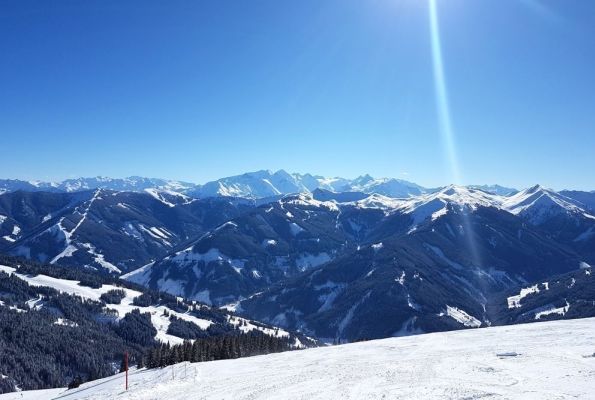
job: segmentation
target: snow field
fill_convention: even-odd
[[[483,398],[504,399],[595,399],[595,319],[591,318],[438,333],[380,340],[239,359],[192,364],[184,363],[161,369],[133,371],[130,376],[130,391],[124,392],[123,374],[82,385],[79,389],[66,392],[56,398],[97,400],[108,399],[309,399],[477,399]],[[36,392],[38,400],[54,398],[55,392]],[[0,400],[15,399],[8,396],[0,396]]]

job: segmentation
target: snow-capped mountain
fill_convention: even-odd
[[[142,191],[148,189],[156,189],[168,191],[183,192],[195,186],[190,183],[172,180],[168,180],[134,176],[120,179],[116,178],[101,177],[69,179],[59,183],[55,188],[67,192],[72,192],[97,189],[105,189],[117,191]]]
[[[202,200],[173,190],[146,189],[132,192],[98,190],[67,193],[30,192],[22,191],[0,195],[0,251],[71,267],[90,266],[127,274],[123,278],[159,290],[220,306],[232,303],[247,316],[321,336],[349,338],[380,337],[398,332],[433,331],[492,323],[494,318],[486,308],[490,297],[496,292],[577,269],[581,263],[595,265],[595,218],[582,201],[536,186],[506,197],[479,189],[453,185],[401,198],[365,192],[379,181],[365,175],[353,181],[337,180],[278,172],[262,171],[216,183],[227,192],[213,192]],[[390,316],[389,322],[368,321],[374,308]],[[226,197],[231,194],[254,198]],[[282,191],[303,193],[286,195]],[[348,190],[340,193],[338,185]]]
[[[27,181],[8,179],[0,179],[0,194],[19,190],[30,191],[57,191],[56,184],[46,182],[34,181]]]
[[[118,192],[101,189],[91,191],[67,193],[21,192],[6,193],[0,197],[0,250],[44,262],[100,268],[117,273],[139,267],[170,252],[178,245],[239,214],[245,206],[235,204],[225,199],[208,199],[192,201],[180,194],[149,189],[142,192]]]
[[[592,211],[582,202],[536,185],[506,199],[503,204],[503,208],[546,231],[550,236],[574,249],[586,257],[586,261],[595,262],[595,212]]]
[[[503,203],[503,208],[516,215],[520,215],[534,224],[538,225],[546,222],[550,219],[563,214],[570,217],[579,218],[586,218],[595,220],[595,216],[591,215],[584,209],[585,205],[577,201],[549,189],[544,188],[539,185],[535,185],[507,198]]]
[[[377,194],[394,198],[408,198],[433,192],[439,189],[429,189],[408,181],[392,178],[375,178],[367,174],[351,179],[339,177],[330,178],[319,175],[292,173],[281,170],[274,172],[267,170],[261,170],[223,178],[201,184],[197,184],[180,181],[133,176],[125,178],[95,177],[70,179],[60,182],[25,181],[17,180],[0,180],[0,194],[17,190],[34,191],[69,192],[92,190],[97,188],[119,191],[143,191],[149,189],[179,193],[192,197],[201,198],[217,196],[246,198],[251,199],[264,199],[299,193],[309,193],[319,190],[337,193],[355,192],[369,194]],[[516,190],[498,185],[473,185],[468,187],[482,190],[489,193],[505,196],[518,192]]]
[[[439,299],[442,292],[455,293],[463,285],[467,289],[457,300],[462,310],[480,310],[490,292],[526,281],[576,269],[589,254],[576,253],[551,239],[546,233],[530,225],[522,218],[503,209],[504,197],[460,186],[449,186],[439,191],[410,199],[395,199],[375,194],[361,200],[340,203],[336,200],[320,201],[307,194],[287,196],[277,201],[263,205],[208,232],[186,249],[174,253],[125,276],[129,280],[155,288],[164,288],[174,293],[216,304],[230,303],[249,297],[240,306],[250,315],[270,321],[290,308],[304,317],[291,327],[305,329],[308,318],[314,318],[323,326],[332,326],[327,319],[315,313],[322,305],[305,299],[310,298],[324,298],[326,270],[331,271],[328,280],[342,288],[357,287],[357,292],[348,291],[350,300],[366,296],[365,287],[383,287],[383,268],[391,274],[395,271],[394,259],[410,261],[410,269],[398,270],[410,275],[425,274],[428,283],[436,281],[431,277],[444,266],[449,267],[442,272],[444,282],[424,287],[417,304],[424,304],[425,298]],[[378,290],[373,304],[396,304],[390,290]],[[336,304],[329,301],[326,307],[340,314],[348,312],[353,305],[351,301]],[[446,329],[444,323],[431,320],[423,329]],[[445,304],[434,304],[429,310],[438,314]],[[403,324],[405,320],[393,318],[393,324]],[[274,299],[275,307],[271,308],[266,299]],[[357,271],[348,279],[350,267]],[[319,331],[310,326],[317,335],[328,335]],[[368,313],[367,307],[361,307],[361,313]],[[382,260],[375,259],[389,252]],[[287,295],[291,302],[282,302]],[[486,318],[482,311],[475,314]],[[303,309],[304,304],[314,308]],[[316,280],[309,279],[312,273]]]
[[[225,196],[251,198],[261,198],[272,197],[284,194],[306,192],[310,190],[302,181],[299,175],[291,175],[281,169],[275,173],[265,170],[255,172],[224,178],[215,181],[209,182],[189,192],[189,194],[198,197]]]
[[[229,196],[249,198],[265,198],[289,194],[314,192],[317,188],[333,192],[353,192],[376,193],[391,197],[408,197],[425,193],[426,189],[413,183],[401,180],[389,178],[376,179],[367,174],[354,179],[336,178],[328,178],[306,174],[290,174],[283,170],[274,172],[264,170],[220,179],[207,183],[187,193],[196,197],[223,196]]]
[[[346,251],[329,262],[292,279],[282,281],[266,290],[240,302],[238,310],[257,319],[310,332],[319,337],[332,338],[339,337],[351,340],[452,329],[491,324],[493,316],[486,307],[492,294],[519,284],[578,269],[581,264],[581,257],[563,245],[551,239],[540,230],[527,224],[520,218],[498,208],[480,205],[475,208],[457,208],[448,203],[446,212],[435,218],[430,217],[416,224],[416,230],[411,230],[412,217],[397,213],[388,215],[369,230],[364,243],[354,250]]]
[[[10,180],[0,180],[0,193],[13,192],[18,190],[33,191],[66,192],[70,193],[72,192],[85,191],[97,189],[104,189],[118,191],[142,191],[146,189],[156,189],[168,191],[183,192],[192,188],[196,185],[190,183],[178,181],[132,176],[133,177],[121,178],[97,177],[68,179],[61,182],[53,182]]]
[[[172,293],[208,303],[221,305],[249,295],[279,280],[293,276],[329,261],[350,243],[349,235],[337,225],[340,212],[335,203],[314,200],[309,194],[287,196],[276,202],[261,206],[224,223],[198,238],[187,247],[122,277],[128,280],[157,289],[165,287]]]
[[[467,187],[474,189],[478,189],[490,193],[502,196],[509,196],[518,193],[517,189],[506,187],[496,184],[490,185],[470,185]]]
[[[595,213],[595,191],[590,192],[569,190],[565,190],[558,193],[572,199],[580,203],[587,209],[593,213]]]

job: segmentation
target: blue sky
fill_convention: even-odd
[[[257,169],[275,169],[350,177],[366,173],[403,178],[431,187],[452,182],[437,116],[427,0],[176,1],[1,1],[0,5],[0,177],[53,180],[71,177],[103,175],[118,177],[136,175],[181,179],[198,182]],[[595,2],[580,0],[437,0],[443,56],[456,149],[463,183],[498,183],[520,187],[538,183],[551,187],[595,190]]]

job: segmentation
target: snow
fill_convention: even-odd
[[[377,252],[383,248],[383,244],[382,242],[378,242],[380,243],[372,244],[371,246],[374,251]]]
[[[144,242],[144,239],[142,235],[138,230],[132,223],[128,223],[122,228],[124,233],[129,236],[133,237],[133,238],[142,242]]]
[[[297,195],[291,195],[282,199],[281,203],[286,204],[324,209],[330,211],[340,211],[336,203],[332,201],[320,201],[313,198],[311,194],[307,193],[301,193]]]
[[[297,224],[293,222],[292,221],[289,225],[290,231],[293,236],[296,236],[301,232],[305,230],[302,227]]]
[[[405,282],[406,274],[403,270],[399,278],[395,279],[395,281],[399,283],[399,284],[403,286]]]
[[[67,319],[62,318],[58,318],[54,323],[56,325],[66,326],[71,327],[76,327],[79,325],[75,322],[71,321]]]
[[[512,296],[507,298],[508,306],[509,309],[514,308],[520,308],[521,306],[521,300],[528,295],[534,293],[539,293],[540,289],[538,284],[536,284],[532,286],[527,288],[522,288],[519,294],[519,295]]]
[[[256,330],[260,331],[269,336],[278,337],[290,337],[289,332],[279,328],[276,329],[258,326],[254,324],[250,320],[234,316],[228,316],[228,322],[233,325],[238,327],[238,329],[245,333],[251,331]]]
[[[481,322],[476,318],[470,315],[464,311],[458,308],[447,305],[445,314],[457,321],[466,327],[477,328],[481,326]]]
[[[50,262],[50,264],[54,264],[59,260],[65,257],[70,257],[79,249],[73,245],[72,244],[68,244],[64,249],[64,250],[54,257]]]
[[[537,320],[541,319],[542,316],[545,316],[554,314],[558,314],[562,316],[564,316],[568,311],[570,307],[570,303],[566,302],[566,305],[562,307],[558,307],[558,308],[551,306],[536,313],[535,315],[535,319]]]
[[[20,232],[21,230],[19,226],[15,225],[13,227],[12,234],[13,236],[17,236]]]
[[[593,355],[595,339],[595,319],[579,319],[428,334],[309,349],[254,357],[192,364],[182,363],[161,369],[131,371],[129,375],[130,390],[123,391],[124,378],[122,374],[83,384],[80,388],[68,391],[67,399],[105,400],[110,399],[180,400],[187,399],[291,399],[405,399],[409,400],[434,399],[474,399],[487,398],[517,400],[534,399],[572,399],[585,400],[594,398],[595,359]],[[34,398],[41,400],[56,398],[59,390],[37,391]],[[20,394],[0,395],[0,400],[20,399]]]
[[[26,302],[27,307],[32,310],[40,310],[42,307],[43,306],[42,301],[43,299],[41,295],[38,296],[40,297],[33,299],[31,299]]]
[[[98,301],[103,293],[115,289],[123,289],[127,295],[122,299],[121,304],[106,304],[107,308],[117,311],[119,320],[134,309],[138,309],[143,313],[150,312],[152,323],[157,330],[156,340],[166,343],[176,344],[184,342],[181,338],[167,334],[167,330],[170,322],[168,317],[163,315],[167,309],[168,314],[193,323],[202,329],[207,329],[212,323],[212,321],[202,319],[186,313],[181,313],[170,309],[164,306],[158,306],[140,307],[132,304],[134,299],[142,294],[141,292],[112,285],[102,285],[102,287],[97,289],[79,285],[79,281],[60,279],[44,275],[33,276],[18,274],[15,268],[0,265],[0,270],[10,274],[14,274],[32,286],[45,286],[53,288],[59,291],[73,295],[77,295],[83,298]],[[37,299],[33,299],[27,302],[29,308],[37,307],[42,298]]]
[[[193,199],[179,192],[180,189],[183,189],[182,185],[178,183],[174,183],[173,185],[168,185],[164,188],[148,188],[144,189],[145,192],[157,200],[169,207],[175,207],[175,204],[168,200],[168,196],[171,199],[180,199],[179,203],[186,204],[191,203]]]
[[[580,269],[586,270],[591,268],[591,265],[583,261],[584,262],[580,262],[579,266],[579,270]]]
[[[185,249],[165,258],[182,266],[191,265],[201,261],[207,264],[212,262],[216,262],[220,264],[228,263],[239,273],[241,269],[245,267],[245,260],[237,259],[232,259],[215,248],[210,249],[204,253],[194,252],[192,246]],[[145,285],[150,278],[152,268],[155,263],[150,263],[138,269],[126,274],[122,275],[121,278],[138,284]],[[172,281],[177,285],[177,289],[172,286],[172,293],[178,294],[182,294],[181,281]],[[166,288],[160,286],[161,290],[169,290]]]
[[[51,399],[58,398],[58,396],[66,391],[66,388],[58,388],[56,389],[48,389],[40,390],[24,391],[9,393],[0,395],[0,400],[34,400]]]
[[[394,210],[412,216],[412,229],[422,222],[428,219],[434,220],[447,214],[450,206],[460,210],[475,210],[479,207],[495,207],[500,208],[503,201],[503,197],[477,190],[455,185],[450,185],[436,192],[415,197],[401,202],[401,204]]]
[[[419,311],[421,310],[421,306],[415,302],[408,292],[407,294],[407,301],[408,307],[409,307],[417,311]]]
[[[92,244],[88,243],[83,243],[82,246],[87,249],[88,253],[89,253],[93,256],[95,261],[102,267],[107,270],[112,272],[121,273],[120,269],[111,263],[105,260],[105,256],[103,254],[97,253],[96,248]]]
[[[346,204],[352,205],[358,208],[366,209],[368,208],[375,209],[379,209],[383,210],[388,213],[400,207],[404,204],[403,200],[396,199],[388,197],[378,194],[372,194],[364,199]]]
[[[166,239],[169,239],[168,232],[165,231],[155,227],[146,227],[142,224],[139,224],[139,228],[153,238],[164,244],[169,247],[172,247],[172,244]]]
[[[505,199],[502,205],[503,208],[513,214],[526,216],[531,223],[538,225],[546,221],[549,217],[564,213],[571,215],[578,216],[590,219],[595,219],[595,216],[591,215],[584,210],[579,203],[556,192],[537,185],[524,190]]]
[[[264,241],[263,239],[262,246],[264,247],[273,246],[277,245],[277,241],[273,239],[265,239]]]

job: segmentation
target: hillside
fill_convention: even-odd
[[[85,381],[109,376],[117,372],[123,352],[129,351],[131,365],[149,361],[149,353],[160,347],[181,344],[188,340],[193,341],[201,355],[196,360],[224,359],[298,348],[308,343],[308,339],[296,336],[286,331],[241,318],[226,312],[169,295],[125,284],[108,275],[56,266],[30,264],[0,255],[0,393],[17,390],[39,389],[66,385],[78,376]],[[172,363],[183,358],[176,358],[167,361]]]
[[[57,391],[37,392],[30,397],[13,394],[0,396],[0,400],[9,400],[25,398],[48,399],[52,398],[97,400],[106,399],[271,399],[346,399],[390,398],[395,399],[464,399],[494,398],[517,399],[592,399],[592,384],[595,373],[595,319],[583,319],[430,334],[412,337],[387,339],[241,359],[192,364],[183,363],[162,369],[133,371],[130,376],[130,391],[124,392],[124,379],[122,375],[88,383],[76,389],[58,395]]]

